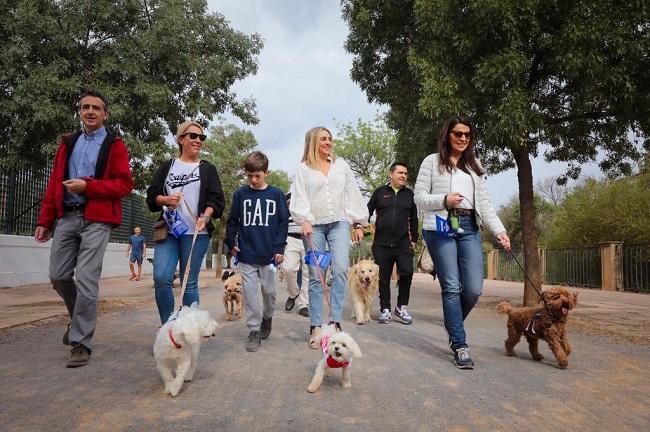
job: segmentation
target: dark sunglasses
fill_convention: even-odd
[[[460,139],[464,136],[469,140],[471,139],[471,132],[452,131],[449,133],[453,134],[455,138]]]
[[[201,142],[205,141],[207,137],[205,134],[201,134],[195,133],[191,132],[193,133],[187,133],[180,135],[183,136],[189,136],[189,138],[193,140],[199,138],[199,139]]]

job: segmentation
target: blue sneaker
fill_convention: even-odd
[[[388,324],[392,319],[390,309],[383,309],[380,314],[378,318],[378,322],[381,324]]]
[[[462,347],[454,351],[454,362],[456,366],[460,369],[474,369],[474,363],[470,357],[468,348]]]
[[[412,323],[412,318],[410,314],[408,313],[407,308],[404,304],[403,306],[395,308],[393,313],[398,320],[404,324],[408,325]]]

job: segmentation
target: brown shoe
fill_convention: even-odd
[[[314,327],[314,328],[310,330],[309,343],[309,347],[312,349],[320,349],[320,345],[317,341],[316,343],[316,338],[321,335],[320,334],[321,328],[319,327]]]
[[[71,351],[71,355],[70,359],[67,364],[67,368],[74,368],[83,366],[87,364],[90,358],[91,352],[88,348],[81,344],[75,344]]]

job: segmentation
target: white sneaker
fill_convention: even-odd
[[[410,314],[408,313],[407,308],[404,304],[403,306],[399,307],[395,307],[394,314],[398,320],[399,320],[404,324],[408,325],[412,323],[412,318]]]
[[[383,309],[380,314],[378,318],[378,322],[381,324],[388,324],[392,319],[391,313],[389,309]]]

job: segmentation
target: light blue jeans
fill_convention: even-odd
[[[311,240],[315,250],[322,251],[329,249],[332,255],[331,267],[332,281],[329,302],[331,306],[330,315],[330,321],[341,322],[342,311],[345,299],[347,283],[347,271],[349,264],[349,252],[351,240],[350,233],[350,224],[346,221],[339,221],[327,224],[314,225]],[[315,266],[309,265],[309,300],[310,326],[321,326],[323,322],[323,288]],[[309,251],[312,247],[308,238],[303,238],[305,251]],[[325,279],[326,269],[321,269],[321,274]]]
[[[463,347],[467,347],[464,321],[476,303],[482,291],[484,273],[483,254],[479,229],[473,216],[460,216],[460,226],[465,232],[454,237],[447,237],[439,235],[435,231],[423,230],[423,236],[433,260],[441,288],[444,323],[453,350]]]
[[[180,258],[180,279],[182,284],[192,244],[193,235],[184,235],[179,240],[169,233],[165,241],[155,244],[154,253],[153,275],[155,292],[155,298],[162,324],[166,323],[169,318],[174,311],[175,305],[174,295],[172,289],[172,284],[177,265]],[[198,277],[210,240],[210,235],[198,234],[192,253],[189,275],[184,295],[182,301],[183,305],[189,306],[194,302],[199,302]]]

